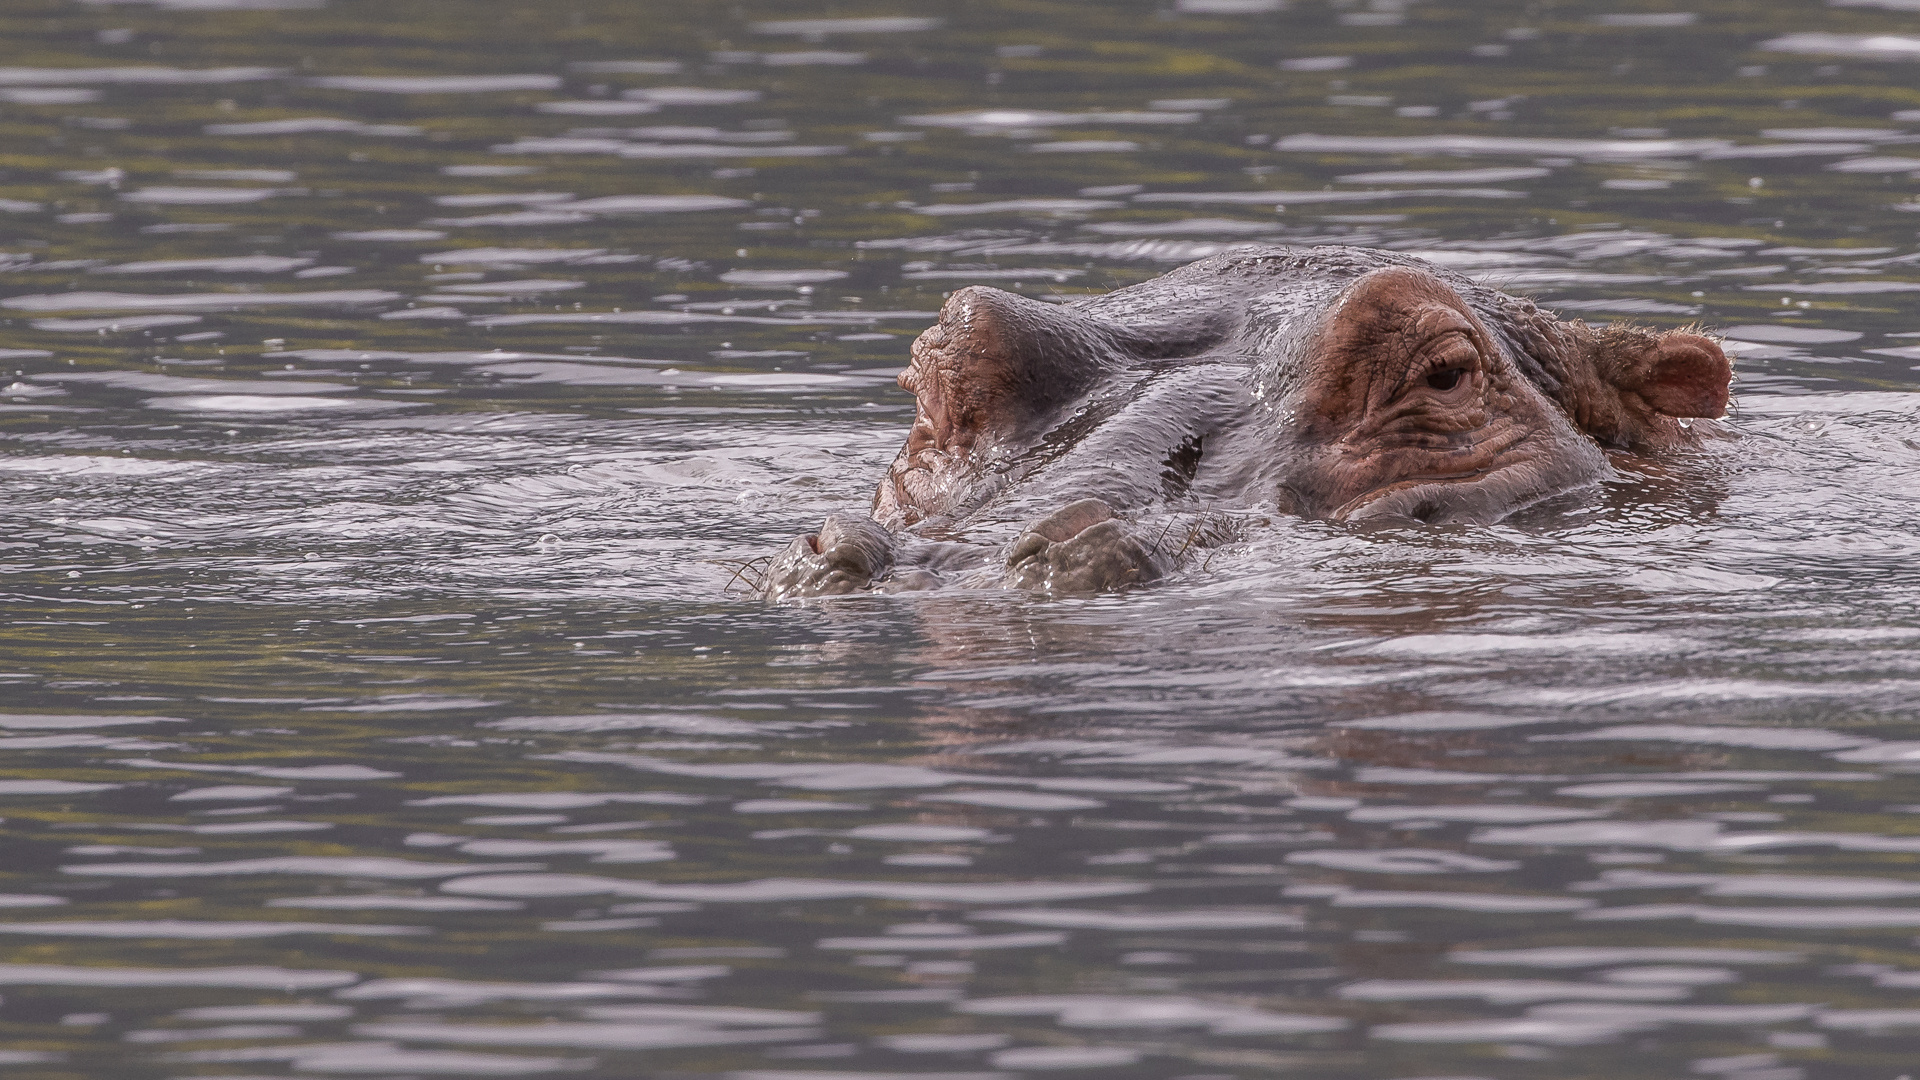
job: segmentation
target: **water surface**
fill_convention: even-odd
[[[1063,4],[371,3],[360,0],[17,1],[0,9],[0,909],[0,1066],[26,1077],[631,1076],[795,1080],[994,1077],[1894,1080],[1920,1061],[1920,614],[1920,378],[1920,23],[1906,0],[1696,4],[1196,1]],[[1718,327],[1738,361],[1733,437],[1665,462],[1618,460],[1616,481],[1488,528],[1358,528],[1277,518],[1166,583],[1120,596],[1059,600],[977,591],[769,606],[742,594],[740,566],[867,497],[912,414],[893,377],[947,291],[978,282],[1054,299],[1105,291],[1245,242],[1362,244],[1408,251],[1590,320]]]

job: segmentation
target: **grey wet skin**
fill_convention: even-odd
[[[916,395],[916,420],[866,515],[837,515],[778,555],[764,579],[768,598],[927,588],[950,583],[1062,593],[1099,592],[1147,582],[1233,535],[1236,516],[1270,510],[1327,520],[1492,523],[1529,504],[1596,483],[1610,471],[1603,450],[1654,454],[1693,445],[1726,407],[1731,365],[1715,340],[1692,332],[1588,327],[1405,255],[1365,248],[1243,248],[1188,265],[1144,284],[1056,307],[983,286],[956,291],[917,342],[900,385]]]

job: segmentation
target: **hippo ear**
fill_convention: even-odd
[[[1694,417],[1717,418],[1724,414],[1728,401],[1732,367],[1719,345],[1707,337],[1678,330],[1657,336],[1643,346],[1616,357],[1611,381],[1623,392],[1636,394],[1655,413],[1675,418]]]
[[[1719,345],[1708,337],[1684,331],[1657,333],[1624,326],[1593,328],[1564,323],[1547,351],[1533,354],[1549,375],[1543,386],[1567,411],[1578,427],[1604,445],[1640,451],[1695,442],[1696,435],[1678,421],[1687,418],[1715,418],[1724,415],[1728,402],[1732,367]]]

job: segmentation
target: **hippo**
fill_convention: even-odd
[[[1606,453],[1656,454],[1698,444],[1728,407],[1731,363],[1714,338],[1689,330],[1664,332],[1563,320],[1534,305],[1405,254],[1356,247],[1258,247],[1231,249],[1132,287],[1055,306],[981,285],[953,292],[897,380],[917,400],[914,422],[865,513],[837,514],[772,558],[758,588],[769,599],[958,586],[1012,588],[1054,594],[1114,591],[1164,576],[1201,551],[1230,539],[1248,514],[1277,513],[1344,523],[1493,523],[1524,507],[1596,484],[1613,473]]]

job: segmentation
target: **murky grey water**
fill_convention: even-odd
[[[0,1066],[23,1077],[640,1076],[794,1080],[895,1077],[1894,1078],[1920,1064],[1920,483],[1920,242],[1920,16],[1911,0],[1749,3],[1149,2],[885,5],[16,0],[0,6],[0,596]],[[867,496],[911,412],[891,378],[946,289],[981,281],[1043,297],[1104,290],[1248,240],[1408,249],[1583,317],[1723,327],[1738,355],[1737,439],[1663,465],[1629,462],[1605,492],[1489,528],[1360,529],[1281,520],[1162,586],[1093,600],[959,593],[771,607],[736,595],[736,567]]]

